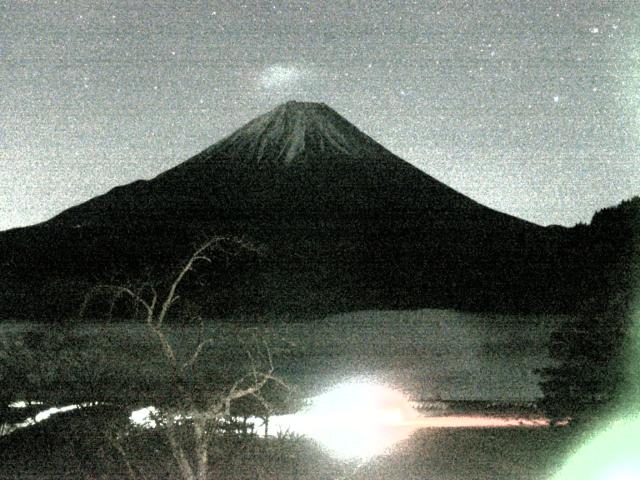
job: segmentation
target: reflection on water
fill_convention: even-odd
[[[327,392],[309,399],[307,407],[294,414],[274,416],[269,419],[269,433],[274,434],[289,432],[305,435],[318,441],[334,454],[337,458],[365,460],[384,453],[419,429],[430,428],[486,428],[549,427],[549,420],[542,417],[521,417],[514,415],[492,415],[470,414],[433,415],[418,411],[413,403],[401,392],[388,386],[363,379],[356,379],[340,384]],[[133,412],[130,418],[133,423],[150,428],[155,426],[153,406]],[[250,417],[249,422],[255,425],[254,433],[265,435],[265,426],[261,419]]]
[[[355,379],[340,384],[329,391],[308,400],[308,406],[295,414],[274,416],[269,419],[269,433],[274,434],[289,432],[305,435],[318,441],[334,454],[337,458],[365,460],[384,453],[419,429],[430,428],[444,429],[455,428],[490,428],[545,427],[550,424],[547,418],[470,414],[433,415],[422,411],[399,390],[364,379]],[[147,428],[155,428],[157,411],[153,406],[133,411],[130,417],[131,423]],[[76,409],[86,404],[47,409],[22,424],[14,425],[14,429],[38,423],[56,413]],[[255,425],[254,433],[267,434],[262,419],[250,418],[249,422]]]
[[[364,380],[353,380],[341,384],[325,393],[309,399],[308,406],[301,411],[294,414],[274,416],[269,419],[269,432],[276,434],[283,432],[290,432],[305,435],[318,441],[339,458],[355,458],[366,459],[382,453],[399,441],[406,439],[416,430],[423,427],[427,418],[420,414],[404,394],[389,387]],[[153,417],[156,412],[153,406],[132,412],[130,420],[137,425],[153,428],[155,424]],[[256,426],[254,433],[266,434],[262,419],[251,418],[248,420]]]
[[[396,443],[408,437],[419,427],[420,413],[414,409],[410,401],[400,392],[385,386],[360,380],[356,380],[341,384],[328,392],[310,399],[310,405],[299,413],[272,418],[269,423],[282,431],[288,430],[306,435],[317,440],[340,458],[368,458],[382,453]]]
[[[441,415],[437,416],[421,413],[403,393],[387,386],[363,380],[354,380],[343,383],[326,393],[310,399],[310,406],[295,414],[270,418],[270,428],[276,431],[290,431],[306,435],[315,439],[332,451],[336,457],[367,459],[383,453],[410,436],[417,430],[427,428],[489,428],[544,427],[549,426],[549,420],[545,418],[485,415]]]

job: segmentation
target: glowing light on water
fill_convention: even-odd
[[[384,453],[419,429],[430,428],[488,428],[547,427],[550,421],[545,418],[526,418],[514,416],[452,415],[431,416],[422,414],[413,407],[413,403],[402,393],[386,386],[364,381],[348,381],[326,393],[310,399],[310,406],[299,413],[274,417],[270,421],[271,431],[292,431],[314,438],[334,453],[338,458],[356,458],[367,459]]]
[[[384,386],[364,381],[352,381],[341,384],[328,392],[312,398],[309,407],[294,415],[275,417],[275,426],[307,435],[317,440],[333,452],[336,456],[344,458],[368,458],[382,453],[396,443],[408,437],[418,428],[416,422],[421,416],[412,406],[408,399],[400,392]]]
[[[471,415],[449,415],[447,416],[429,416],[423,417],[416,422],[416,426],[420,428],[504,428],[527,427],[545,427],[549,426],[550,422],[547,418],[534,418],[493,416]]]
[[[414,408],[414,404],[401,392],[387,386],[362,379],[343,383],[325,393],[308,399],[309,406],[298,413],[269,417],[269,433],[293,432],[315,439],[333,453],[336,458],[365,460],[386,452],[399,442],[408,438],[417,430],[427,428],[437,429],[464,428],[527,428],[548,427],[549,420],[542,417],[528,417],[469,414],[425,415]],[[154,415],[158,412],[153,406],[133,411],[130,417],[132,423],[147,428],[155,428]],[[246,421],[254,426],[253,432],[264,436],[266,427],[262,419],[251,417]]]
[[[289,415],[274,416],[269,421],[271,431],[275,433],[289,431],[305,435],[315,439],[341,458],[368,458],[381,453],[397,442],[406,438],[418,428],[421,416],[411,405],[408,399],[401,393],[385,386],[363,381],[352,381],[340,385],[327,393],[311,398],[309,407],[298,413]],[[146,428],[155,428],[156,424],[154,416],[158,412],[153,406],[133,411],[129,418],[133,424]],[[249,421],[257,425],[259,430],[262,420],[250,417]]]

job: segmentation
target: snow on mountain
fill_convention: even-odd
[[[289,165],[302,162],[309,159],[333,158],[340,156],[355,158],[375,157],[382,154],[391,155],[386,149],[362,132],[325,104],[289,101],[254,119],[238,130],[203,152],[204,156],[222,155],[233,158],[241,158],[245,161],[274,165]]]

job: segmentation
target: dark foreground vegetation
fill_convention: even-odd
[[[153,419],[161,427],[152,432],[162,434],[164,443],[157,444],[157,449],[168,444],[169,460],[175,469],[175,477],[184,480],[204,480],[210,476],[211,461],[220,446],[219,432],[224,424],[239,415],[265,417],[287,404],[290,388],[274,371],[274,356],[270,339],[260,336],[255,330],[247,329],[238,337],[220,339],[210,332],[196,306],[179,299],[186,278],[193,277],[199,266],[211,264],[213,255],[226,254],[229,244],[240,250],[254,248],[250,244],[226,238],[212,237],[196,248],[166,284],[158,284],[151,278],[135,285],[113,283],[96,285],[87,292],[82,310],[87,309],[96,298],[112,304],[124,298],[135,310],[146,348],[127,348],[117,339],[127,338],[127,331],[116,331],[116,337],[110,337],[106,329],[97,335],[69,325],[35,329],[16,335],[4,331],[0,352],[0,402],[5,408],[17,400],[53,402],[64,405],[104,405],[124,411],[151,405],[156,408]],[[114,422],[114,429],[97,436],[108,439],[133,478],[137,478],[136,468],[129,463],[130,452],[139,448],[126,423]],[[170,326],[171,320],[191,326],[197,334],[189,339],[181,335],[181,330]],[[82,441],[82,436],[74,435],[68,442]]]
[[[559,325],[550,342],[549,353],[558,364],[542,371],[543,379],[541,386],[545,396],[541,404],[551,416],[592,417],[619,406],[621,401],[630,401],[636,409],[640,400],[636,372],[638,332],[640,328],[640,196],[613,207],[595,213],[591,225],[574,227],[573,235],[575,247],[570,253],[569,262],[573,270],[572,279],[579,293],[574,318]]]

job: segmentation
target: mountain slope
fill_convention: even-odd
[[[216,306],[224,311],[309,309],[316,312],[376,307],[450,306],[480,309],[539,309],[551,288],[546,280],[552,267],[543,253],[553,248],[561,234],[486,208],[457,192],[398,158],[324,104],[288,102],[261,116],[194,157],[151,180],[131,183],[70,209],[41,225],[0,234],[0,255],[11,260],[12,284],[49,285],[56,283],[83,285],[117,271],[119,277],[135,277],[150,266],[165,271],[188,253],[195,240],[208,233],[246,236],[266,248],[265,257],[217,277]],[[73,303],[74,294],[58,294],[66,303]]]
[[[198,216],[207,220],[218,217],[251,216],[286,217],[315,214],[328,217],[374,215],[389,217],[395,214],[430,216],[434,211],[444,216],[454,211],[477,216],[493,216],[501,221],[524,226],[527,222],[489,210],[446,186],[397,157],[352,125],[333,110],[323,104],[288,102],[250,122],[229,136],[183,163],[149,181],[141,181],[112,190],[108,194],[66,211],[52,221],[68,223],[85,217],[104,222],[111,211],[116,221],[126,215],[143,214],[165,218],[167,207],[171,212],[177,208],[190,217]]]

